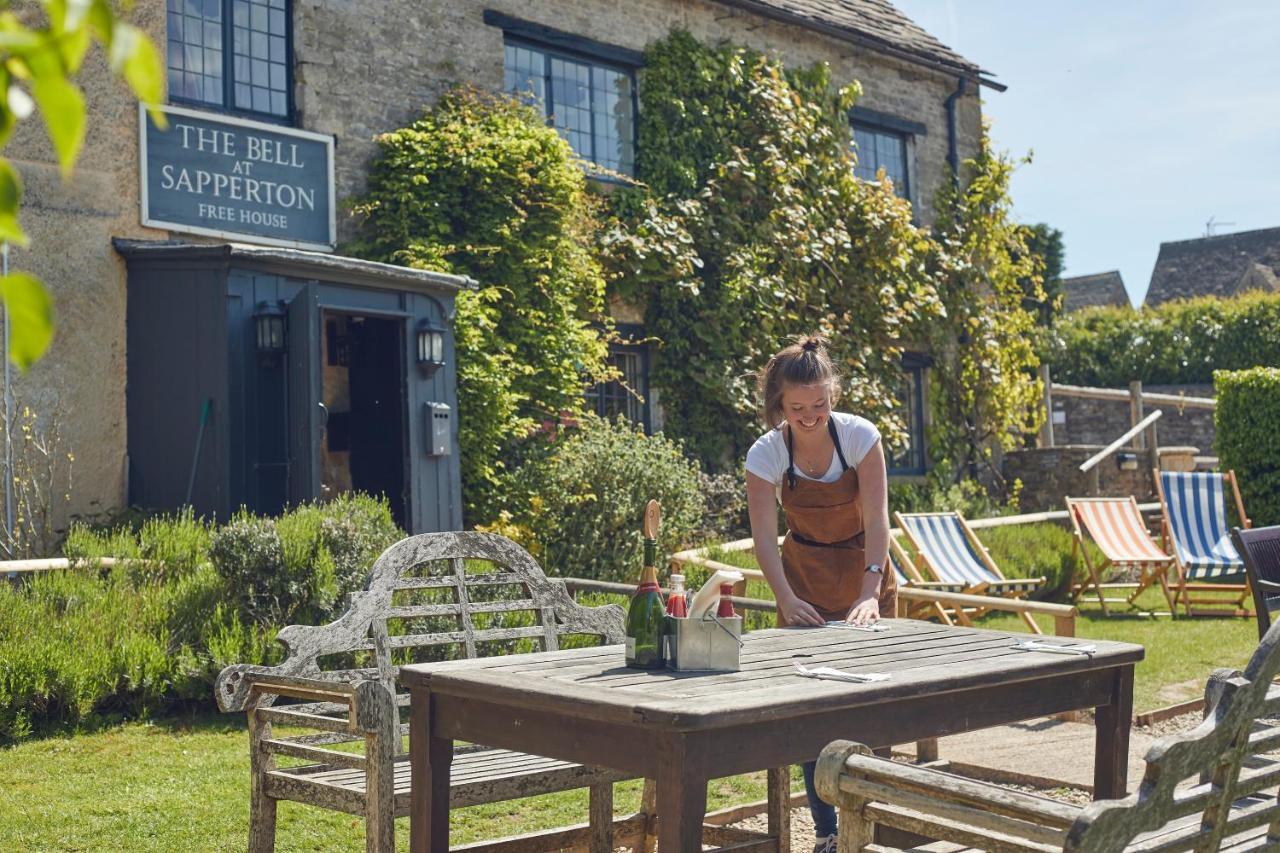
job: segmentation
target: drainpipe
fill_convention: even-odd
[[[960,184],[959,175],[958,135],[957,126],[956,103],[967,91],[967,78],[960,76],[957,80],[957,88],[945,99],[944,106],[946,112],[948,139],[948,148],[947,161],[951,169],[953,185],[958,189]]]

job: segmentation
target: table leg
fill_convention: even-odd
[[[791,781],[790,766],[770,768],[767,773],[767,785],[768,801],[767,812],[768,834],[778,839],[777,848],[778,853],[790,853],[790,817]]]
[[[418,688],[411,690],[410,715],[410,758],[411,780],[410,853],[445,853],[449,848],[449,812],[450,770],[453,754],[453,743],[451,739],[434,737],[430,730],[431,705],[429,690]]]
[[[1114,671],[1110,702],[1095,709],[1095,754],[1094,799],[1115,799],[1124,797],[1127,793],[1127,777],[1129,742],[1132,719],[1132,707],[1134,667],[1130,664]]]
[[[659,742],[659,755],[657,779],[658,853],[684,853],[701,850],[702,828],[706,810],[707,786],[709,779],[705,744],[696,736],[674,733],[662,737]]]

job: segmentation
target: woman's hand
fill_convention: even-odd
[[[785,624],[789,626],[824,626],[826,622],[813,606],[793,594],[778,601],[778,610]]]
[[[877,598],[872,597],[860,600],[855,603],[847,615],[846,621],[854,625],[863,626],[877,622],[879,618],[879,607]]]

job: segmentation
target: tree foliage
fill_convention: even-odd
[[[1035,316],[1023,306],[1027,296],[1042,301],[1040,256],[1027,250],[1026,229],[1013,221],[1009,182],[1015,164],[1007,157],[993,152],[984,131],[978,156],[965,162],[962,183],[947,186],[939,194],[930,269],[946,313],[932,325],[934,430],[931,439],[935,454],[954,461],[956,477],[974,473],[976,464],[991,462],[993,447],[1013,448],[1021,435],[1036,431],[1044,415],[1039,403],[1042,386],[1034,372],[1039,363],[1034,344]]]
[[[615,194],[615,217],[603,240],[609,267],[622,292],[647,302],[646,330],[662,342],[650,380],[662,390],[666,427],[713,468],[736,465],[755,433],[753,374],[782,343],[801,332],[821,329],[832,339],[832,353],[843,370],[846,405],[877,421],[890,446],[901,447],[907,433],[897,396],[903,343],[923,333],[923,321],[942,310],[937,293],[926,274],[928,239],[911,224],[911,208],[884,183],[857,181],[847,115],[858,93],[857,87],[834,88],[825,65],[788,73],[776,59],[730,45],[706,46],[678,31],[648,49],[640,93],[638,174],[647,187]]]
[[[1257,366],[1280,365],[1280,294],[1256,292],[1225,299],[1213,296],[1168,302],[1136,311],[1129,307],[1098,307],[1075,312],[1061,319],[1043,345],[1044,357],[1051,363],[1054,380],[1067,383],[1122,388],[1134,379],[1153,384],[1207,384],[1213,382],[1214,370],[1242,370]]]
[[[30,26],[11,11],[0,11],[0,96],[0,148],[7,144],[18,122],[39,111],[64,178],[71,174],[83,144],[87,123],[85,99],[75,80],[92,45],[97,42],[107,55],[110,69],[121,77],[139,99],[152,105],[163,102],[164,71],[157,49],[141,30],[122,20],[114,5],[106,0],[39,0],[46,20],[39,26]],[[28,367],[42,356],[54,336],[53,302],[40,280],[26,272],[14,271],[0,278],[0,295],[10,313],[10,342],[8,356],[19,367]],[[18,221],[23,186],[19,174],[8,160],[0,157],[0,241],[26,247],[28,240]]]
[[[458,295],[454,326],[458,368],[459,422],[465,512],[470,523],[491,520],[502,507],[504,486],[517,445],[540,422],[564,411],[581,412],[585,388],[606,376],[607,326],[604,315],[604,282],[593,244],[597,223],[584,175],[567,143],[534,110],[509,99],[462,88],[449,93],[412,125],[378,137],[380,154],[370,174],[367,193],[354,209],[363,219],[362,237],[350,250],[369,259],[469,275],[480,285]]]
[[[1024,234],[1027,250],[1040,258],[1040,281],[1033,274],[1021,280],[1024,292],[1023,307],[1036,315],[1038,324],[1045,326],[1052,324],[1061,311],[1063,297],[1061,277],[1065,258],[1065,251],[1062,232],[1043,222],[1026,227]]]

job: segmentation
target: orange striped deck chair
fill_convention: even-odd
[[[1079,549],[1088,572],[1088,579],[1072,584],[1073,602],[1092,590],[1096,594],[1104,615],[1109,615],[1108,604],[1126,604],[1132,607],[1140,594],[1154,583],[1159,585],[1169,606],[1169,615],[1174,614],[1175,602],[1167,579],[1174,559],[1160,548],[1149,535],[1135,499],[1131,496],[1126,498],[1064,498],[1074,533],[1072,557]],[[1137,582],[1104,582],[1104,575],[1108,572],[1137,572]],[[1102,552],[1105,559],[1096,566],[1086,545],[1086,534]],[[1133,587],[1127,598],[1107,598],[1105,591]]]

